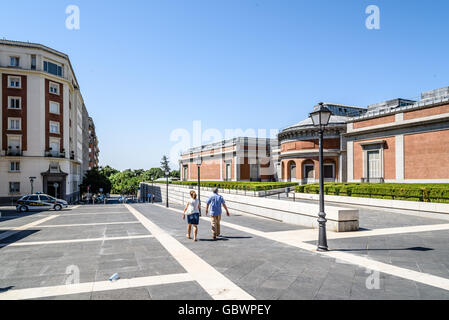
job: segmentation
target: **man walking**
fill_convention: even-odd
[[[215,188],[214,193],[207,202],[206,211],[206,217],[209,212],[209,205],[211,208],[211,219],[213,239],[214,241],[220,234],[220,226],[222,210],[222,206],[225,208],[227,216],[230,216],[229,211],[222,196],[218,194],[218,188]]]

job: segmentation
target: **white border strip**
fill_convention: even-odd
[[[23,246],[46,245],[56,244],[75,243],[81,243],[90,242],[105,241],[128,240],[154,238],[154,235],[142,235],[138,236],[115,237],[106,238],[106,237],[101,238],[83,239],[60,240],[52,241],[27,242],[5,243],[0,243],[0,248],[5,247],[19,247]]]
[[[97,282],[93,282],[77,284],[35,288],[13,290],[2,293],[0,293],[0,300],[18,300],[33,299],[57,296],[95,292],[134,288],[160,285],[176,283],[193,281],[192,277],[186,273],[181,274],[176,274],[125,279],[120,279],[115,282],[107,281]]]
[[[129,205],[125,205],[130,212],[146,227],[165,248],[187,271],[198,284],[215,300],[256,300],[250,295],[231,281],[194,253],[183,245],[173,237],[152,222],[137,210]]]

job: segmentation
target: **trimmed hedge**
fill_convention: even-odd
[[[298,185],[297,183],[271,182],[251,182],[217,181],[205,181],[200,183],[202,187],[214,188],[217,187],[223,189],[245,190],[250,191],[260,191],[278,189],[289,187],[294,187]],[[176,185],[182,185],[194,187],[198,187],[198,182],[192,181],[169,181],[169,184]],[[153,181],[157,183],[165,184],[165,181]]]
[[[324,187],[326,195],[335,195],[355,197],[400,200],[424,202],[445,203],[449,203],[449,184],[402,184],[386,183],[382,184],[360,183],[326,183]],[[301,185],[296,187],[295,191],[299,193],[319,194],[319,186],[317,183],[312,185]]]

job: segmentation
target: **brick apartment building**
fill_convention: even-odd
[[[85,173],[89,169],[87,139],[91,139],[88,135],[88,113],[74,72],[69,57],[65,54],[40,44],[4,40],[0,40],[0,105],[1,120],[0,125],[1,138],[0,143],[0,202],[8,203],[24,194],[31,193],[30,177],[34,177],[33,191],[47,193],[71,201],[75,200],[79,195],[79,186]],[[54,187],[57,182],[58,188]]]
[[[449,87],[422,93],[420,101],[416,101],[398,98],[363,108],[354,106],[326,103],[332,114],[324,135],[324,176],[326,182],[348,182],[449,183]],[[281,131],[277,139],[261,139],[239,138],[188,150],[181,155],[180,166],[182,180],[197,180],[195,159],[200,155],[203,159],[201,178],[208,180],[260,181],[290,181],[304,184],[315,183],[319,180],[318,160],[318,135],[310,119],[306,119]]]

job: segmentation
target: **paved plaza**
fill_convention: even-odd
[[[361,232],[328,233],[330,253],[316,253],[317,230],[287,224],[259,217],[233,214],[229,217],[223,217],[222,236],[216,242],[211,239],[209,218],[203,216],[199,228],[199,242],[186,239],[186,226],[181,217],[181,206],[171,204],[169,209],[159,204],[108,204],[71,207],[61,212],[51,211],[23,214],[3,208],[0,224],[0,299],[78,299],[82,300],[111,299],[150,300],[275,299],[287,300],[320,299],[449,299],[449,216],[443,215],[397,212],[391,210],[360,207]],[[107,280],[117,272],[120,279],[113,282]]]

